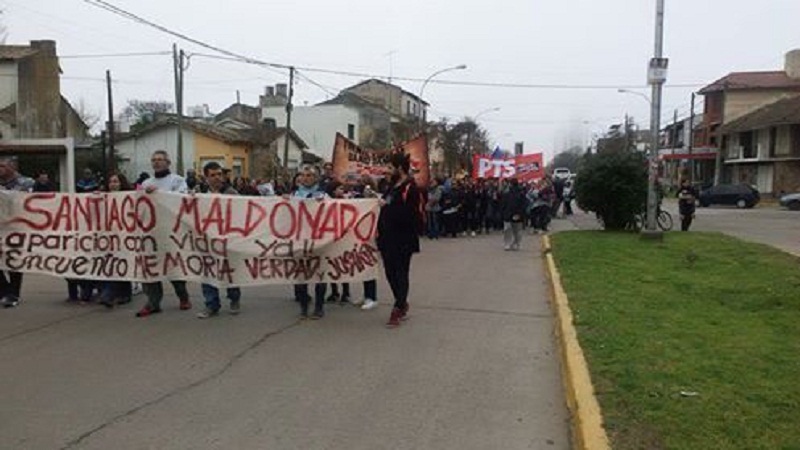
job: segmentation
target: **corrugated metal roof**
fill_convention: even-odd
[[[701,94],[720,91],[733,90],[762,89],[796,89],[800,90],[800,79],[793,79],[788,76],[785,71],[768,71],[764,72],[733,72],[707,86],[700,90]]]

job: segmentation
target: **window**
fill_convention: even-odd
[[[347,135],[348,139],[353,140],[355,140],[355,125],[353,124],[348,124],[347,127]]]
[[[416,117],[418,114],[418,106],[416,102],[414,103],[413,104],[413,115]]]
[[[800,124],[791,125],[790,134],[790,142],[791,142],[790,146],[791,150],[790,149],[791,156],[800,157]]]
[[[242,158],[233,158],[232,169],[232,175],[235,177],[239,177],[243,176],[244,159]]]
[[[739,144],[742,151],[741,158],[746,159],[752,159],[757,158],[757,149],[756,145],[757,139],[757,132],[751,131],[739,133]]]
[[[408,101],[407,102],[407,115],[410,115],[411,113],[411,104],[410,100]]]
[[[769,130],[769,140],[768,145],[769,157],[776,157],[777,137],[777,127],[771,127]]]

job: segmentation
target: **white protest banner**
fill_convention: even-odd
[[[174,279],[204,282],[220,286],[356,281],[374,278],[378,275],[381,262],[375,243],[379,204],[375,199],[353,200],[308,200],[256,197],[130,192],[94,194],[22,193],[0,191],[0,269],[23,272],[36,272],[71,278],[140,281],[145,282]]]

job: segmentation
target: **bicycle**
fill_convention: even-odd
[[[670,213],[658,207],[657,212],[656,223],[658,228],[664,232],[671,231],[674,225],[673,219]],[[640,231],[646,224],[646,213],[640,213],[635,215],[633,220],[629,225],[633,231]]]

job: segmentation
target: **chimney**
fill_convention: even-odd
[[[270,86],[267,86],[265,89],[265,96],[268,97],[273,97],[275,96],[275,92],[274,87]]]
[[[288,98],[288,88],[287,84],[283,83],[280,83],[275,85],[276,92],[276,96],[284,98]]]
[[[788,77],[796,80],[800,80],[800,49],[795,49],[787,53],[785,57],[785,71]]]
[[[56,42],[51,40],[30,41],[30,47],[38,52],[19,61],[17,69],[18,78],[17,117],[17,138],[60,138],[67,137],[66,118],[63,112],[60,88],[60,68],[56,51]]]

